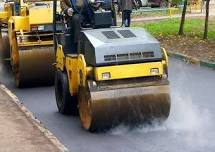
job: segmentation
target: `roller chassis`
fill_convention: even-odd
[[[155,119],[161,122],[165,121],[169,115],[171,102],[168,75],[168,58],[165,49],[161,48],[159,42],[143,29],[139,29],[112,27],[104,28],[92,25],[90,29],[82,29],[78,47],[77,53],[73,53],[69,52],[67,44],[58,39],[60,37],[56,32],[56,18],[54,21],[54,32],[56,56],[55,73],[56,73],[55,88],[56,101],[59,112],[63,114],[74,114],[78,111],[83,128],[91,132],[108,130],[116,125],[123,124],[131,126],[136,126],[148,122],[154,121]],[[62,33],[62,38],[72,33]],[[102,10],[101,12],[95,15],[102,15]],[[57,6],[55,0],[53,6]],[[103,25],[101,22],[97,24]],[[103,22],[109,24],[110,22]]]
[[[103,131],[108,130],[116,125],[123,124],[131,126],[138,126],[143,123],[149,122],[156,119],[160,122],[164,121],[168,118],[170,109],[169,81],[166,76],[150,76],[144,77],[109,80],[96,80],[96,67],[89,66],[86,62],[83,54],[69,54],[65,55],[63,52],[63,47],[59,44],[56,54],[56,73],[62,75],[66,75],[66,84],[68,87],[64,90],[58,90],[59,81],[55,81],[55,88],[56,100],[59,112],[63,114],[73,114],[77,115],[77,111],[78,111],[83,128],[92,132]],[[166,54],[163,54],[164,60],[162,61],[164,68],[168,63]],[[69,98],[59,99],[59,95],[65,93],[66,91]],[[68,106],[64,109],[58,105],[63,103]],[[115,68],[114,64],[111,68]],[[124,113],[122,115],[118,112]],[[163,74],[165,75],[165,69]]]
[[[13,71],[15,79],[15,83],[17,87],[23,87],[39,85],[44,85],[53,84],[54,80],[54,69],[53,64],[55,60],[54,57],[52,23],[52,8],[48,5],[37,6],[32,3],[21,1],[19,16],[10,16],[8,22],[8,34],[10,46],[10,55],[12,71]],[[12,10],[13,5],[11,5],[9,10]],[[44,18],[43,14],[47,14]],[[52,3],[50,2],[43,2],[46,3]]]

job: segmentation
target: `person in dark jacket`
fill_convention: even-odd
[[[130,15],[131,17],[131,13],[133,8],[133,0],[120,0],[120,8],[122,12],[122,26],[125,25],[123,26],[128,27],[130,26],[131,19]]]
[[[97,8],[99,6],[92,4],[96,1],[92,0],[61,0],[61,7],[62,11],[65,15],[65,16],[67,23],[67,31],[66,35],[68,35],[67,39],[66,40],[65,45],[68,48],[66,52],[75,53],[77,53],[78,45],[78,43],[80,39],[80,33],[81,27],[87,27],[92,21],[92,10],[89,6],[90,3],[93,7]]]
[[[83,0],[61,0],[61,3],[60,1],[62,11],[65,15],[67,24],[66,36],[67,36],[65,40],[65,52],[72,53],[77,53],[79,37],[80,36],[81,22],[81,17],[82,19],[80,12],[84,4],[83,5]]]

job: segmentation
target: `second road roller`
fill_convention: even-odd
[[[11,5],[13,5],[13,2],[4,2],[0,0],[0,27],[4,27],[6,24],[7,26],[7,24],[9,17],[13,15],[13,10],[11,9]]]
[[[0,0],[0,39],[1,43],[0,48],[0,59],[7,60],[10,58],[9,44],[9,40],[7,34],[5,30],[7,29],[8,21],[8,20],[13,14],[13,9],[11,9],[14,3],[12,2],[5,2]]]
[[[64,9],[65,15],[60,16],[56,13],[56,1],[54,0],[54,12],[55,16],[54,23],[54,32],[56,57],[55,86],[56,101],[59,112],[63,114],[79,114],[83,128],[89,131],[102,131],[107,130],[117,125],[121,124],[135,126],[155,120],[163,121],[168,118],[170,110],[170,93],[168,77],[168,59],[166,51],[160,45],[160,43],[145,30],[140,28],[128,28],[116,26],[116,17],[113,2],[109,0],[103,1],[85,1],[84,5],[80,7],[75,2],[71,0],[71,8]],[[62,17],[67,17],[68,22],[64,22],[65,28],[62,33],[56,33],[56,23],[65,21]]]
[[[46,84],[44,83],[50,84],[54,82],[54,71],[53,64],[55,60],[55,54],[53,48],[53,12],[52,1],[30,0],[20,0],[12,4],[9,10],[13,10],[14,14],[8,20],[8,31],[9,43],[10,45],[8,49],[10,55],[10,59],[13,73],[14,73],[16,85],[18,87],[22,87],[31,85]],[[60,7],[56,9],[60,12]]]

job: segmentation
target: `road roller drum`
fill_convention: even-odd
[[[124,86],[113,82],[104,84],[102,86],[93,81],[88,81],[88,84],[84,87],[80,88],[79,99],[79,111],[81,120],[84,128],[91,131],[97,131],[106,129],[110,129],[110,128],[120,124],[127,125],[134,127],[141,125],[143,123],[149,123],[155,120],[160,121],[164,121],[169,116],[170,106],[170,100],[169,91],[168,80],[161,80],[153,81],[153,86],[147,86],[147,83],[143,83],[140,80],[139,83],[128,83],[127,79]]]
[[[39,46],[35,47],[27,47],[24,49],[19,49],[18,54],[19,52],[19,63],[15,72],[16,85],[19,87],[25,86],[29,86],[37,84],[52,84],[54,80],[54,69],[53,65],[55,58],[54,52],[52,46]]]

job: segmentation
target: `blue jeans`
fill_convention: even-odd
[[[122,13],[122,25],[124,25],[126,27],[130,27],[131,17],[130,16],[132,11],[130,10],[124,10]]]
[[[19,14],[20,8],[20,4],[16,2],[15,3],[15,12],[14,12],[17,17]]]

